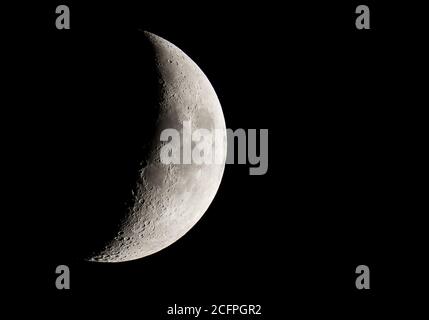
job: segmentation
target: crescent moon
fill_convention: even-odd
[[[155,136],[153,137],[148,159],[143,162],[136,183],[133,200],[124,218],[119,222],[116,234],[112,239],[107,239],[103,248],[91,254],[86,260],[98,262],[120,262],[138,259],[155,253],[167,247],[182,237],[196,224],[206,211],[217,193],[224,171],[226,156],[226,126],[220,102],[210,82],[195,62],[176,46],[155,34],[144,32],[144,39],[149,42],[154,54],[160,92],[158,106],[159,112]],[[221,132],[223,136],[222,146],[215,146],[222,149],[224,156],[221,163],[205,164],[163,164],[160,159],[160,151],[163,145],[160,139],[160,133],[166,128],[175,128],[183,134],[183,121],[190,121],[193,129],[201,128]]]

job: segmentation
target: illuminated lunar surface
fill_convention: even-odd
[[[103,249],[96,252],[87,260],[99,262],[119,262],[137,259],[150,255],[163,249],[175,242],[191,229],[205,213],[217,193],[224,171],[226,152],[226,133],[225,122],[220,103],[214,90],[208,79],[196,64],[181,50],[166,40],[145,31],[142,35],[148,41],[153,49],[160,91],[159,114],[155,133],[147,159],[142,164],[133,193],[133,200],[126,215],[119,222],[116,235],[113,239],[106,241]],[[223,134],[222,146],[216,145],[216,148],[221,148],[224,156],[221,164],[163,164],[160,160],[160,151],[165,142],[160,142],[160,134],[163,129],[174,128],[182,133],[183,121],[191,121],[192,129],[203,128],[210,130],[219,129]]]

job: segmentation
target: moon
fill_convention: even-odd
[[[148,41],[153,52],[159,88],[159,98],[157,102],[158,115],[154,132],[146,158],[142,160],[136,183],[132,192],[132,202],[127,208],[125,216],[120,220],[112,239],[106,239],[104,247],[94,252],[85,260],[97,262],[120,262],[138,259],[155,253],[174,243],[189,231],[200,219],[206,211],[214,198],[220,185],[225,166],[227,145],[225,120],[219,100],[211,84],[200,68],[180,49],[168,41],[152,33],[144,32],[142,41]],[[160,161],[160,150],[166,142],[160,141],[160,134],[165,129],[174,128],[183,135],[183,121],[190,121],[193,130],[200,129],[216,130],[223,135],[222,146],[216,145],[223,153],[222,161],[211,164],[165,164]],[[183,151],[183,145],[179,145],[180,150]]]

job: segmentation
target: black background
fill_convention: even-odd
[[[420,282],[423,234],[418,226],[423,211],[417,202],[423,194],[418,166],[422,158],[421,94],[425,83],[418,78],[423,71],[423,36],[417,8],[369,3],[371,14],[371,30],[355,29],[356,2],[344,3],[217,3],[203,2],[182,4],[137,2],[100,3],[54,2],[26,11],[30,24],[20,23],[20,68],[25,76],[17,80],[25,85],[26,92],[16,97],[16,112],[24,114],[17,138],[25,143],[26,157],[21,166],[31,163],[27,186],[33,190],[30,222],[37,231],[31,242],[31,270],[36,270],[33,298],[36,306],[49,315],[96,315],[115,314],[148,319],[165,318],[169,305],[262,304],[263,318],[274,319],[298,312],[301,317],[327,315],[337,318],[383,314],[393,298],[412,294]],[[247,165],[227,165],[219,192],[199,223],[181,239],[166,249],[140,260],[116,264],[92,264],[74,258],[73,252],[85,242],[80,232],[82,225],[95,222],[91,212],[109,209],[109,200],[121,191],[118,183],[124,178],[118,169],[129,164],[125,158],[134,141],[128,137],[139,129],[139,119],[150,118],[142,108],[140,95],[148,91],[139,81],[139,70],[145,70],[138,49],[139,30],[151,31],[177,45],[197,63],[210,80],[220,99],[228,128],[269,128],[269,169],[265,176],[250,176]],[[71,291],[55,289],[55,266],[65,264],[71,268]],[[55,30],[55,7],[67,3],[71,11],[71,30]],[[355,289],[355,268],[363,263],[371,269],[371,290]]]

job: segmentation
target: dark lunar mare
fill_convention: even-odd
[[[64,124],[59,131],[64,137],[65,144],[60,146],[62,164],[59,172],[57,186],[64,191],[59,193],[58,222],[57,239],[63,243],[64,254],[77,259],[84,258],[94,250],[99,250],[104,244],[103,239],[112,239],[118,223],[132,204],[133,192],[150,143],[154,138],[155,127],[158,114],[158,83],[152,48],[139,31],[128,35],[118,34],[87,42],[83,46],[86,51],[76,55],[71,62],[75,68],[71,70],[72,74],[67,112],[64,116]]]

